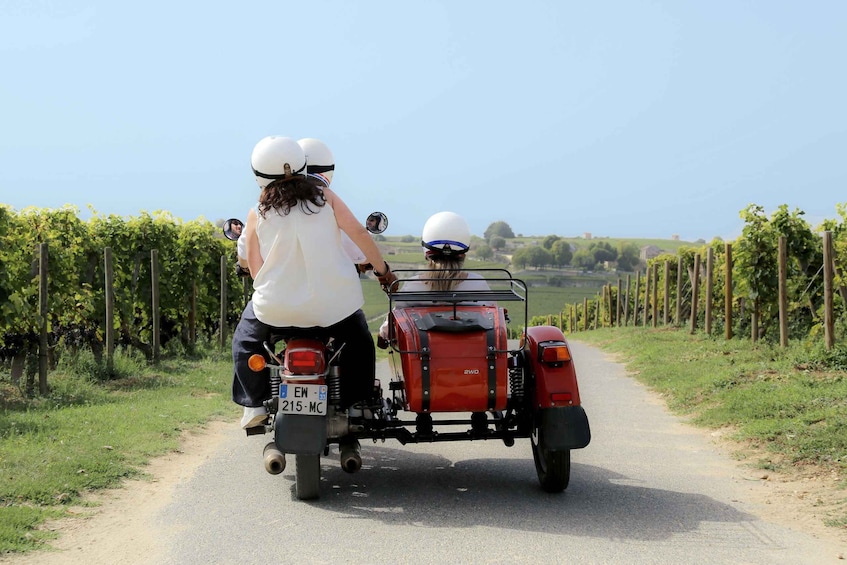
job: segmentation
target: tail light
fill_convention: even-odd
[[[570,353],[567,345],[563,342],[549,342],[539,345],[539,361],[552,366],[560,366],[571,359]]]
[[[285,353],[285,359],[284,363],[287,370],[290,374],[303,375],[310,375],[323,374],[325,371],[325,362],[324,347],[321,342],[314,340],[292,340],[288,343]]]

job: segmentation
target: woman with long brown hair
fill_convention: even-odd
[[[375,243],[341,198],[320,180],[306,174],[306,157],[303,148],[292,138],[272,136],[263,139],[254,148],[251,159],[253,172],[261,190],[257,206],[249,211],[244,233],[247,260],[253,280],[254,291],[233,336],[233,357],[235,368],[232,396],[234,401],[245,407],[241,427],[248,428],[262,424],[267,417],[263,402],[271,396],[268,375],[250,371],[246,363],[252,353],[264,354],[263,343],[273,332],[295,331],[298,335],[320,339],[332,337],[346,345],[340,358],[342,404],[346,407],[368,399],[373,389],[375,366],[374,344],[361,308],[364,302],[360,280],[342,246],[342,230],[361,249],[382,284],[389,284],[394,278]]]

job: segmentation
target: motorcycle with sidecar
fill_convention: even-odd
[[[341,408],[339,357],[344,354],[344,343],[300,338],[295,335],[275,336],[265,345],[266,355],[255,355],[249,360],[251,369],[270,378],[272,397],[264,403],[270,416],[265,424],[247,430],[248,435],[273,433],[263,452],[265,470],[274,475],[286,469],[286,454],[294,455],[296,498],[306,500],[320,497],[321,458],[337,445],[340,465],[346,472],[355,473],[362,467],[361,441],[397,440],[400,444],[463,441],[496,440],[511,448],[519,438],[529,438],[538,481],[545,492],[562,492],[570,482],[571,450],[586,447],[590,441],[590,426],[581,402],[575,368],[567,340],[556,326],[528,326],[528,286],[505,269],[465,270],[479,272],[488,284],[489,290],[443,291],[406,291],[403,282],[426,280],[427,270],[395,270],[398,280],[386,289],[389,300],[387,344],[392,374],[386,390],[377,378],[370,400],[346,409]],[[517,311],[523,317],[518,339],[508,339],[510,316]]]

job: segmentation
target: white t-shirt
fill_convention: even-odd
[[[342,245],[342,232],[337,224],[333,209],[327,204],[319,208],[311,206],[317,213],[304,213],[298,204],[284,216],[271,209],[264,218],[259,214],[256,230],[260,251],[264,264],[258,273],[254,273],[253,307],[257,318],[267,324],[279,327],[325,327],[337,323],[352,314],[365,303],[358,275]]]
[[[342,245],[351,262],[358,264],[362,264],[366,262],[366,257],[357,245],[351,240],[347,234],[342,231]],[[239,258],[245,261],[247,260],[246,243],[246,239],[242,234],[237,241],[237,254]]]

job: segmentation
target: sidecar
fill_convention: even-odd
[[[499,440],[510,448],[518,438],[529,438],[540,486],[547,492],[560,492],[568,486],[570,475],[570,450],[587,447],[591,439],[587,415],[581,403],[576,373],[567,340],[559,329],[551,326],[528,326],[527,285],[505,270],[470,270],[481,274],[491,289],[460,291],[403,291],[403,282],[411,280],[425,280],[427,271],[395,271],[399,279],[389,290],[389,352],[392,368],[389,396],[370,418],[362,418],[358,436],[377,439],[394,438],[401,443],[484,440]],[[522,316],[520,339],[508,340],[508,324],[512,315]]]

